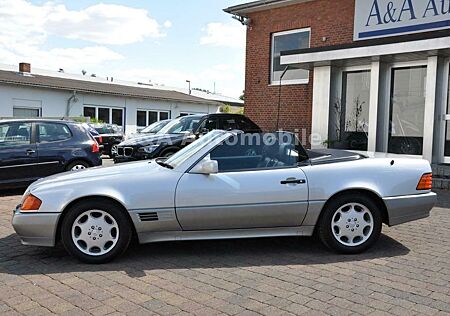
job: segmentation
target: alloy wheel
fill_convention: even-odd
[[[334,238],[340,243],[345,246],[352,247],[358,246],[366,242],[371,236],[374,230],[374,219],[370,210],[364,205],[357,203],[349,203],[339,208],[334,214],[331,223],[331,227]]]
[[[71,169],[71,171],[75,171],[87,169],[87,167],[81,164],[78,164],[74,165]]]
[[[101,256],[110,252],[116,245],[119,239],[119,227],[116,220],[107,212],[99,210],[90,210],[83,213],[77,217],[72,226],[72,240],[75,246],[83,253],[90,256]]]

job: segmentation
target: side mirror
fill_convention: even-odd
[[[192,169],[190,173],[197,174],[202,174],[206,175],[217,174],[219,170],[218,169],[218,162],[215,160],[202,160]]]

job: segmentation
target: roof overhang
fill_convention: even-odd
[[[374,60],[400,61],[424,59],[429,56],[434,56],[439,55],[446,56],[450,56],[450,36],[437,38],[397,43],[392,43],[381,45],[366,46],[350,48],[312,52],[296,53],[291,54],[287,53],[282,53],[281,60],[281,65],[291,65],[292,67],[311,70],[315,67],[335,65],[340,66],[353,66],[365,64]]]
[[[231,14],[241,16],[245,16],[250,13],[260,11],[276,8],[282,7],[295,4],[313,1],[315,0],[258,0],[260,1],[255,1],[234,6],[224,9],[225,12]]]

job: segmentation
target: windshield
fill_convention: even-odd
[[[169,120],[166,120],[162,121],[156,122],[150,125],[142,130],[141,133],[156,133],[159,131],[171,121]]]
[[[158,134],[176,134],[188,132],[191,132],[197,128],[200,120],[203,117],[199,116],[186,116],[188,117],[183,117],[173,120],[159,131]]]
[[[182,149],[165,161],[165,163],[169,165],[174,168],[180,165],[193,156],[203,148],[209,144],[217,139],[222,137],[225,135],[223,131],[214,131],[209,133]]]

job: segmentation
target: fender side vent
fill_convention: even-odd
[[[152,212],[150,213],[140,213],[138,214],[141,221],[144,222],[148,222],[157,221],[159,220],[157,212]]]

